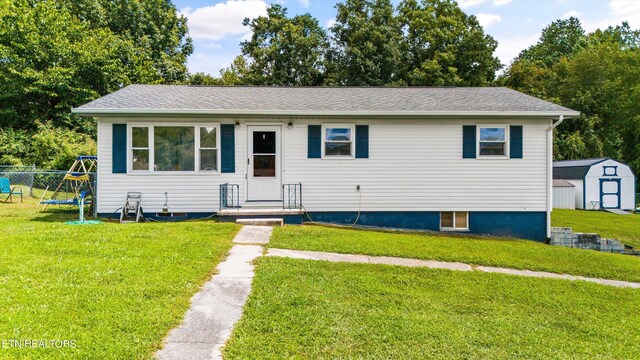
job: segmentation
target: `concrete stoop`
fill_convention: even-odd
[[[262,226],[284,226],[284,218],[238,218],[235,222],[239,224],[245,225]]]

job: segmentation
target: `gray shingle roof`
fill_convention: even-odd
[[[198,114],[281,114],[295,115],[316,114],[372,115],[376,114],[421,115],[464,115],[485,114],[535,116],[577,116],[578,112],[510,89],[497,87],[456,88],[452,87],[303,87],[255,87],[245,86],[229,87],[170,85],[131,85],[74,109],[75,113],[86,115],[101,115],[131,113]]]

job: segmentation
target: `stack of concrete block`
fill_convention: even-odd
[[[613,239],[601,239],[598,234],[588,233],[573,233],[572,228],[564,227],[552,227],[551,234],[550,244],[556,246],[562,246],[576,248],[588,249],[607,252],[621,253],[625,250],[624,245],[617,240]]]

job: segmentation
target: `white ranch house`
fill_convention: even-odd
[[[216,87],[150,85],[132,85],[72,110],[79,115],[97,117],[98,126],[98,157],[97,210],[100,215],[110,216],[122,206],[128,191],[141,192],[145,216],[160,216],[168,196],[169,213],[198,217],[216,214],[222,219],[233,219],[244,215],[282,217],[289,223],[311,221],[426,230],[463,232],[544,240],[549,237],[552,202],[552,130],[564,118],[577,116],[578,112],[505,88],[452,88]]]

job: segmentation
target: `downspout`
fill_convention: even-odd
[[[560,115],[558,119],[554,124],[553,120],[547,131],[547,204],[546,227],[546,236],[549,240],[551,236],[551,215],[553,203],[552,201],[553,191],[552,180],[553,182],[553,130],[564,121],[564,116]]]

